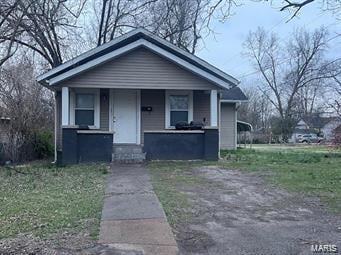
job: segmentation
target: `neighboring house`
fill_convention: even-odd
[[[325,141],[329,142],[330,141],[334,138],[334,131],[340,124],[341,126],[341,119],[337,117],[323,117],[319,115],[314,115],[314,116],[310,118],[302,119],[296,125],[292,135],[292,139],[293,141],[297,141],[297,139],[303,135],[314,134],[318,134],[318,135],[323,137]]]
[[[321,128],[321,131],[323,135],[326,140],[327,141],[331,141],[334,139],[335,135],[335,129],[337,129],[341,124],[341,119],[336,117],[332,117],[334,118],[330,118],[328,122]]]
[[[112,152],[115,160],[142,160],[146,152],[147,159],[218,159],[220,148],[236,149],[237,128],[236,111],[237,104],[248,99],[238,87],[238,81],[234,78],[195,56],[181,49],[143,29],[136,29],[128,33],[81,55],[57,67],[38,77],[38,82],[55,92],[56,104],[55,130],[56,134],[57,161],[64,163],[76,163],[82,161],[111,160]],[[175,130],[175,124],[192,121],[198,129],[198,123],[204,123],[203,130]]]
[[[339,140],[341,137],[341,125],[338,126],[338,127],[334,129],[334,137],[338,137]]]
[[[302,118],[296,125],[295,129],[304,130],[310,129],[309,128],[309,126]]]

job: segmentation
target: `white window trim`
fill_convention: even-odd
[[[189,98],[189,102],[188,108],[189,106],[188,113],[188,122],[194,121],[193,120],[193,91],[181,90],[166,90],[165,97],[165,128],[168,129],[174,129],[175,127],[170,125],[170,105],[169,96],[174,95],[187,95]]]
[[[94,124],[93,126],[89,126],[90,128],[99,129],[100,127],[100,89],[73,89],[70,93],[70,119],[71,125],[75,125],[75,101],[76,93],[93,94],[94,94]]]

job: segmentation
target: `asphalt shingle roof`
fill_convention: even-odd
[[[224,90],[222,93],[222,100],[240,101],[247,101],[248,99],[247,97],[239,87],[236,86],[228,90]]]

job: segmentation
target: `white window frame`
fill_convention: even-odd
[[[93,94],[94,96],[94,125],[88,127],[95,129],[99,129],[100,127],[100,89],[73,89],[70,93],[70,119],[71,125],[75,125],[75,121],[76,99],[76,94]]]
[[[189,100],[188,105],[188,122],[194,121],[193,120],[193,91],[181,90],[166,90],[165,97],[165,128],[168,129],[174,129],[175,127],[170,125],[170,102],[169,97],[172,96],[180,95],[184,95],[188,96]]]

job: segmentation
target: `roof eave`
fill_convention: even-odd
[[[248,100],[227,100],[221,99],[220,102],[223,103],[246,103],[250,101]]]

